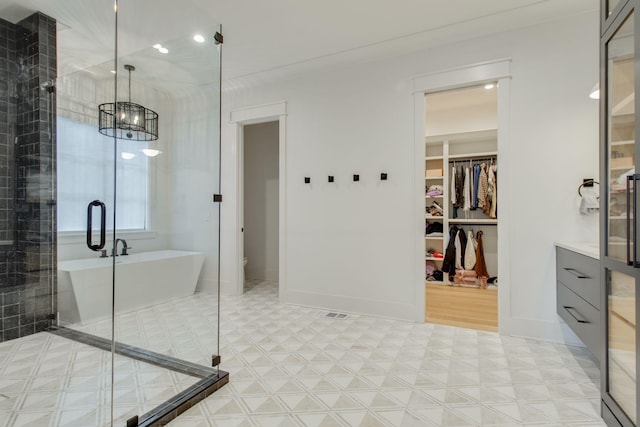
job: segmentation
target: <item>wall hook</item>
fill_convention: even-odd
[[[329,183],[333,183],[334,181],[334,176],[328,176],[328,181]]]
[[[309,184],[311,182],[311,178],[309,177],[305,177],[304,180],[305,184]]]
[[[360,178],[359,174],[354,174],[353,177],[353,181],[356,182],[360,180]]]
[[[380,179],[384,181],[386,181],[388,178],[388,174],[386,173],[381,173],[380,175]]]

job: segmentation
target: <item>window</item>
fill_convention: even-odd
[[[107,229],[113,229],[114,143],[113,139],[100,134],[96,126],[57,116],[57,153],[58,231],[86,231],[87,217],[87,205],[94,200],[101,200],[107,205]],[[146,142],[118,140],[116,173],[117,177],[117,210],[116,225],[119,230],[135,230],[146,229],[147,217],[149,166],[148,158],[140,151],[148,147]]]

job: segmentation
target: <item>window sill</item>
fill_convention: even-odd
[[[128,230],[118,232],[118,237],[130,241],[155,239],[157,236],[157,232],[146,230]],[[58,245],[78,244],[86,242],[86,232],[67,231],[67,232],[58,232]],[[113,232],[107,232],[107,242],[113,239]],[[94,232],[94,241],[99,240],[99,234]]]

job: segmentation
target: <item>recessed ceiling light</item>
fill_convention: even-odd
[[[158,49],[159,52],[165,54],[169,53],[169,50],[166,48],[162,47]]]
[[[496,86],[492,83],[488,83],[490,84],[487,84],[483,87],[487,90],[493,89]]]
[[[197,34],[193,36],[193,40],[199,43],[203,43],[205,40],[204,36],[201,35],[201,34]]]
[[[122,152],[121,155],[122,159],[127,160],[133,159],[135,156],[135,154],[127,152]]]
[[[157,44],[153,45],[153,48],[157,49],[161,49],[162,47],[162,45],[160,44]]]
[[[161,151],[153,149],[142,149],[142,151],[146,156],[150,157],[154,157],[162,153]]]

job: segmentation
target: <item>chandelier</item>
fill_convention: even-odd
[[[104,103],[99,105],[99,132],[104,135],[121,139],[126,139],[134,141],[153,141],[158,139],[158,114],[154,111],[144,107],[144,106],[131,102],[131,72],[136,70],[133,65],[123,65],[129,74],[129,100],[113,103]]]

